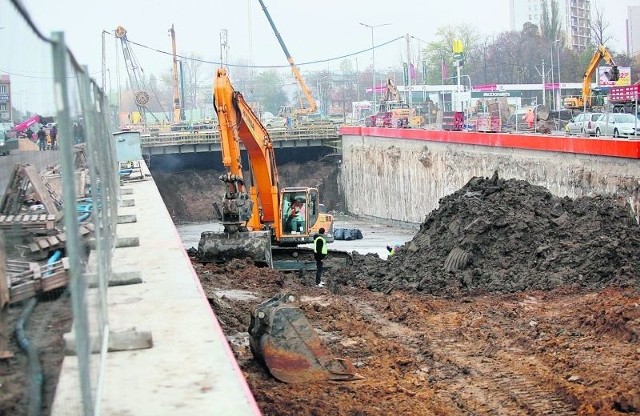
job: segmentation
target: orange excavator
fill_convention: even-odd
[[[321,205],[317,188],[309,187],[280,187],[272,140],[269,134],[240,92],[233,89],[225,69],[221,68],[217,72],[214,84],[214,105],[218,116],[222,159],[226,172],[220,178],[225,184],[227,189],[221,204],[214,204],[215,211],[224,228],[224,233],[207,232],[202,234],[198,251],[201,262],[223,262],[232,257],[251,257],[255,262],[273,266],[272,251],[290,253],[294,248],[295,258],[306,252],[312,253],[311,249],[299,246],[313,242],[315,234],[324,227],[327,242],[333,241],[333,215],[320,212]],[[247,151],[251,183],[246,182],[241,155],[241,143]],[[295,217],[290,214],[295,207]]]
[[[214,204],[224,228],[223,232],[206,231],[202,233],[196,257],[200,262],[219,262],[234,258],[251,258],[255,261],[273,265],[275,253],[283,249],[297,259],[313,253],[311,248],[297,246],[313,242],[315,228],[333,229],[333,217],[328,214],[321,214],[317,189],[309,187],[280,188],[272,141],[267,130],[239,92],[234,90],[224,68],[219,68],[214,81],[214,105],[218,116],[223,164],[227,172],[219,178],[227,185],[221,208]],[[292,383],[316,380],[357,380],[352,363],[332,357],[302,312],[294,303],[294,296],[284,293],[261,304],[253,312],[249,329],[251,349],[258,360],[266,365],[272,375],[282,381]],[[242,164],[241,143],[246,150],[250,165],[251,183],[246,182]],[[292,218],[290,208],[296,208],[296,217]],[[333,253],[330,257],[340,257]]]

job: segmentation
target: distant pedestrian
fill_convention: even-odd
[[[57,136],[58,132],[56,124],[55,126],[54,124],[50,131],[51,145],[50,149],[57,149]]]
[[[37,133],[37,138],[40,152],[46,150],[47,135],[46,134],[43,127],[40,127],[40,128]]]
[[[534,124],[535,120],[535,115],[531,108],[530,108],[524,117],[523,117],[527,124],[527,128],[529,129],[533,129]]]
[[[323,287],[325,283],[321,280],[323,269],[323,260],[326,256],[328,252],[326,240],[324,238],[325,231],[324,227],[319,229],[319,234],[316,235],[314,241],[314,257],[316,261],[316,280],[315,282],[317,287]]]

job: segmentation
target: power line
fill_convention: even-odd
[[[335,57],[300,63],[296,64],[298,66],[302,66],[328,62],[342,59],[368,52],[376,48],[382,47],[402,39],[404,39],[404,35],[369,48],[355,52]],[[225,66],[231,67],[248,68],[289,68],[289,65],[254,65],[232,64],[225,63]],[[147,46],[133,41],[129,39],[126,39],[127,42],[146,49],[159,53],[173,56],[173,54],[165,51]],[[178,57],[185,60],[189,60],[209,64],[218,65],[222,65],[222,63],[217,61],[211,61],[195,58],[191,58],[179,55],[175,55]]]

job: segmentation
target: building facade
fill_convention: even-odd
[[[591,10],[591,0],[557,0],[562,33],[565,33],[566,44],[568,47],[577,51],[582,51],[587,48],[590,38]],[[510,0],[510,10],[511,30],[521,30],[524,23],[529,22],[540,26],[540,22],[542,17],[542,0]],[[548,0],[547,2],[549,9],[551,0]]]
[[[627,54],[632,57],[636,58],[640,58],[640,6],[628,6],[627,29]]]
[[[8,123],[12,122],[12,114],[11,91],[11,87],[10,76],[6,74],[0,74],[0,123]]]

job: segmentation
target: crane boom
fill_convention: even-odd
[[[115,31],[115,37],[120,39],[128,77],[129,79],[130,85],[134,92],[134,100],[140,114],[143,122],[146,122],[146,115],[148,111],[147,105],[151,99],[144,82],[144,78],[141,73],[142,69],[129,45],[126,28],[118,26]],[[159,121],[155,115],[151,113],[155,120]]]
[[[264,0],[259,0],[262,8],[270,24],[281,47],[285,54],[295,78],[300,86],[305,97],[310,107],[298,109],[295,113],[300,115],[309,114],[316,112],[317,108],[316,102],[313,98],[310,90],[306,84],[302,76],[286,46],[271,17],[263,1]]]

